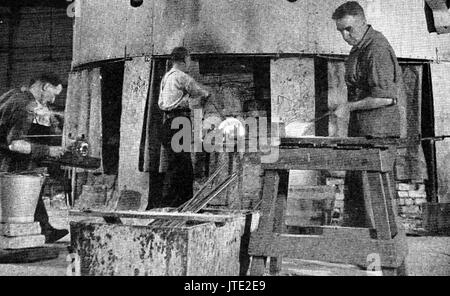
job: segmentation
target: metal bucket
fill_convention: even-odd
[[[34,223],[34,216],[38,200],[45,177],[41,175],[25,175],[2,173],[0,176],[0,204],[1,208],[0,221],[4,223]]]

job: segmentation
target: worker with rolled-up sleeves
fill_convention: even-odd
[[[206,86],[201,85],[187,73],[191,60],[188,50],[183,47],[175,47],[171,53],[172,67],[162,78],[158,103],[159,107],[164,113],[163,125],[161,133],[162,153],[160,168],[165,173],[162,196],[160,201],[151,200],[154,207],[177,207],[193,197],[193,188],[194,176],[191,155],[191,151],[179,151],[173,147],[172,142],[173,136],[182,131],[182,126],[171,126],[175,119],[183,117],[190,121],[191,109],[194,106],[202,107],[211,93]],[[183,146],[191,147],[191,142],[187,143],[177,143],[178,147]],[[181,141],[191,140],[191,137],[181,138]],[[188,132],[193,132],[191,127]]]
[[[29,170],[35,169],[40,161],[47,157],[59,158],[64,152],[63,147],[57,146],[51,146],[34,143],[27,141],[26,137],[33,124],[51,126],[51,118],[52,114],[46,105],[54,103],[55,99],[62,91],[62,83],[58,76],[52,73],[42,73],[40,76],[30,82],[30,86],[20,89],[13,89],[0,96],[0,172],[6,172],[19,174]],[[68,234],[67,229],[56,229],[51,226],[49,222],[49,218],[41,194],[39,197],[34,220],[40,223],[42,233],[45,237],[47,243],[52,243],[62,238]]]
[[[334,115],[342,119],[350,118],[348,136],[353,137],[388,138],[406,138],[406,96],[404,89],[401,69],[394,51],[390,44],[383,34],[375,30],[367,23],[364,11],[358,2],[350,1],[343,4],[336,9],[332,17],[336,24],[337,30],[341,33],[343,38],[352,48],[346,63],[346,70],[345,79],[348,90],[348,102],[335,106]],[[344,226],[369,226],[370,221],[364,205],[363,179],[360,172],[347,172],[345,183],[348,189],[344,200]]]

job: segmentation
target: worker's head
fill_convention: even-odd
[[[59,77],[55,74],[50,72],[46,72],[31,80],[30,83],[30,90],[39,102],[43,104],[53,103],[58,95],[62,92],[62,82]]]
[[[172,51],[171,55],[171,59],[173,64],[180,64],[180,65],[184,64],[185,68],[189,68],[190,62],[191,61],[189,51],[184,47],[175,47]]]
[[[355,1],[350,1],[343,4],[336,9],[332,16],[332,19],[335,20],[337,29],[342,35],[343,39],[349,44],[353,46],[357,45],[363,38],[365,33],[367,29],[367,23],[364,11],[360,4]]]

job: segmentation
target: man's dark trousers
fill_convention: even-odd
[[[173,136],[182,130],[182,126],[176,129],[171,129],[172,121],[179,116],[171,114],[166,114],[162,129],[162,144],[167,153],[167,171],[165,174],[161,200],[158,207],[177,207],[193,197],[193,189],[194,175],[190,151],[175,152],[171,144]],[[188,114],[183,114],[190,122],[190,118]],[[183,137],[181,141],[186,141]],[[189,147],[191,147],[191,143],[189,143]],[[183,145],[183,142],[178,144]]]

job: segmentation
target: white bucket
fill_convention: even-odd
[[[45,177],[41,175],[20,175],[5,173],[0,173],[0,221],[4,223],[34,223],[34,216],[38,200]]]

